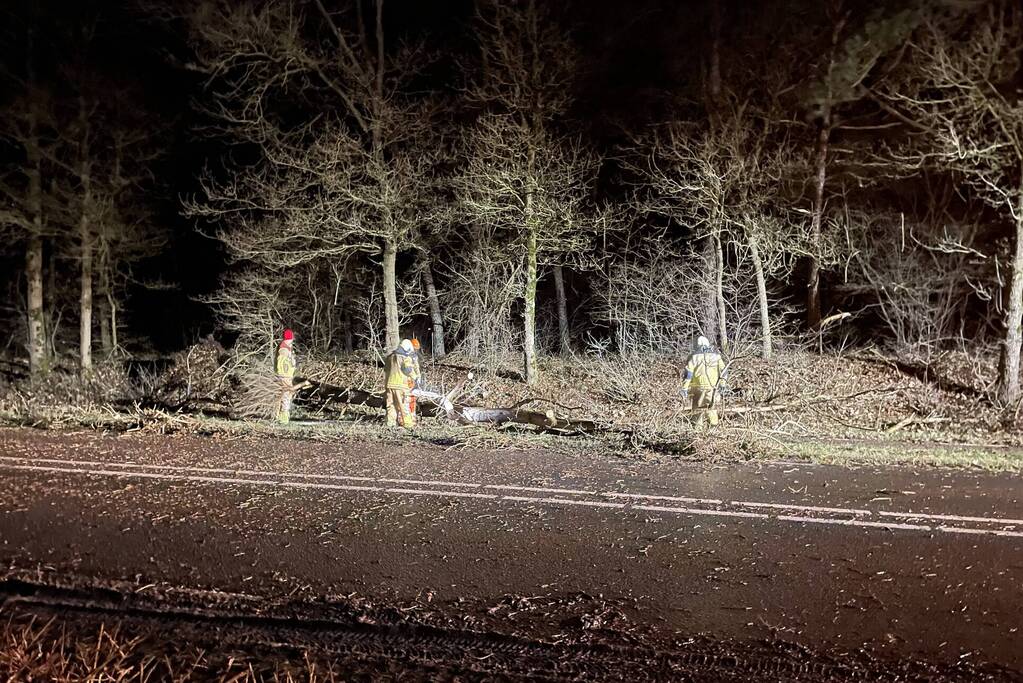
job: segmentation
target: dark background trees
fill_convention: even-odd
[[[922,356],[966,344],[1001,356],[998,398],[1018,402],[1023,295],[1021,142],[1022,10],[1007,0],[949,3],[792,0],[781,4],[720,0],[550,3],[528,0],[428,3],[394,0],[240,2],[149,0],[123,6],[42,4],[6,10],[0,223],[9,354],[40,375],[63,358],[87,375],[94,356],[137,355],[216,332],[239,348],[268,352],[282,326],[294,327],[309,350],[325,354],[385,350],[407,334],[490,367],[509,365],[532,383],[545,353],[678,353],[703,332],[733,356],[774,354],[804,342],[820,349],[834,339]]]

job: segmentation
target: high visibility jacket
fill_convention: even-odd
[[[687,391],[691,389],[710,389],[718,387],[719,383],[727,376],[727,367],[724,361],[718,353],[709,351],[695,353],[690,356],[686,365],[682,385],[683,389]]]
[[[292,349],[281,343],[277,353],[276,364],[276,373],[279,377],[291,380],[294,378],[296,371],[296,363]]]
[[[391,353],[388,357],[385,367],[387,389],[396,389],[407,390],[411,388],[420,377],[418,363],[415,354],[408,354],[401,348]]]

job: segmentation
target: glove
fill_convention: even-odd
[[[414,383],[414,389],[421,390],[422,390],[422,380],[420,379],[416,379]]]
[[[683,388],[680,392],[681,395],[684,401],[689,399],[689,393],[688,389]]]

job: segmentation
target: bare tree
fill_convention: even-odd
[[[524,376],[528,385],[537,380],[536,345],[536,296],[540,262],[572,251],[584,241],[583,225],[571,218],[584,214],[579,207],[588,200],[589,189],[596,173],[597,159],[581,140],[558,134],[556,125],[567,109],[573,52],[568,40],[548,13],[534,0],[511,4],[487,2],[480,14],[480,41],[485,73],[469,92],[470,98],[482,103],[489,110],[480,117],[472,133],[468,161],[460,183],[462,204],[470,221],[497,226],[506,231],[519,246],[523,265],[523,336]]]
[[[865,283],[876,297],[879,311],[901,353],[922,353],[925,358],[956,341],[961,343],[964,312],[972,299],[990,300],[993,291],[985,284],[990,278],[989,259],[975,247],[979,225],[945,221],[938,225],[907,221],[905,216],[875,211],[854,213],[850,220],[857,228],[856,263]]]
[[[763,357],[769,357],[773,353],[767,285],[767,276],[789,271],[787,255],[798,250],[798,240],[777,205],[782,183],[781,172],[787,163],[768,117],[750,110],[750,105],[722,98],[717,109],[717,125],[706,130],[682,121],[660,126],[649,140],[639,140],[637,149],[647,151],[645,161],[631,165],[650,183],[652,194],[645,202],[646,209],[692,227],[696,238],[710,242],[714,249],[703,258],[711,262],[712,283],[705,274],[692,283],[695,288],[713,287],[719,329],[715,330],[722,348],[728,347],[726,299],[724,289],[724,245],[732,242],[748,251],[754,266],[759,306]]]
[[[965,16],[956,13],[936,14],[921,27],[910,47],[910,54],[899,72],[900,78],[879,92],[889,110],[919,132],[912,149],[894,152],[895,160],[910,167],[923,168],[933,166],[954,171],[975,196],[988,204],[1014,226],[1014,249],[1011,256],[1012,274],[1004,315],[1004,335],[1001,352],[999,398],[1010,405],[1020,401],[1020,352],[1023,341],[1023,116],[1023,101],[1013,88],[1018,86],[1023,52],[1023,8],[1009,0],[990,0]]]
[[[827,220],[828,188],[831,153],[835,133],[844,126],[843,113],[870,94],[867,83],[880,88],[887,71],[878,74],[884,57],[902,46],[925,15],[922,8],[911,5],[894,11],[882,8],[873,11],[860,21],[854,21],[852,10],[845,0],[830,0],[825,4],[830,31],[823,55],[816,66],[818,73],[802,94],[808,121],[815,131],[814,144],[809,163],[812,182],[812,191],[808,240],[807,325],[815,329],[821,321],[820,272],[829,260],[823,231]]]
[[[414,74],[426,57],[415,47],[389,48],[385,41],[383,0],[374,0],[372,17],[362,16],[363,3],[353,2],[343,14],[329,11],[320,0],[313,1],[311,14],[293,3],[203,3],[192,16],[200,70],[208,74],[216,103],[210,112],[220,124],[220,131],[261,151],[261,163],[237,167],[234,179],[224,182],[207,178],[205,202],[189,205],[192,212],[227,224],[220,236],[236,256],[263,262],[270,267],[289,267],[316,258],[346,258],[357,251],[379,257],[382,276],[387,346],[396,346],[399,340],[396,264],[397,253],[409,245],[413,219],[408,213],[419,182],[417,172],[428,160],[403,148],[423,124],[417,109],[401,97],[397,85]],[[274,230],[267,235],[257,228],[265,216],[273,217]],[[305,120],[294,125],[295,104],[305,109]]]
[[[13,240],[23,244],[27,298],[27,345],[31,373],[36,376],[45,373],[49,366],[45,326],[43,261],[44,257],[44,241],[54,228],[44,220],[45,191],[43,183],[44,167],[54,135],[55,120],[46,90],[37,81],[35,61],[34,27],[29,27],[26,38],[26,59],[23,77],[13,73],[7,74],[8,79],[21,88],[22,96],[11,103],[3,116],[4,126],[1,135],[23,159],[23,165],[12,165],[0,177],[0,190],[3,200],[0,210],[0,228],[8,232]]]

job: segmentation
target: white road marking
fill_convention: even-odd
[[[477,499],[494,499],[498,497],[494,494],[472,493],[468,492],[446,491],[423,489],[388,488],[383,490],[388,493],[443,496],[450,497],[479,498]],[[266,482],[270,484],[276,482]],[[290,482],[281,482],[285,484]]]
[[[480,488],[480,484],[465,482],[452,482],[432,480],[418,480],[400,479],[378,478],[366,478],[370,480],[385,483],[402,484],[444,486],[457,487]],[[293,473],[281,473],[282,476],[305,476],[325,478],[344,478],[344,475],[325,475]]]
[[[943,532],[965,534],[991,535],[1007,537],[1016,537],[1023,538],[1023,532],[1017,532],[1001,530],[979,529],[974,529],[958,527],[938,526],[937,529]]]
[[[617,492],[598,493],[593,491],[465,482],[377,478],[362,476],[214,468],[121,462],[0,456],[0,466],[8,469],[172,481],[270,486],[303,489],[367,492],[483,499],[621,509],[626,507],[627,503],[548,497],[516,496],[430,489],[377,486],[371,484],[395,483],[521,491],[624,498],[637,501],[662,500],[689,503],[816,512],[827,514],[871,515],[869,510],[773,503],[711,499]],[[927,531],[940,530],[948,533],[983,534],[1007,537],[1023,537],[1023,532],[903,523],[789,515],[773,515],[742,511],[632,504],[630,509],[689,515],[704,515],[728,517],[772,519],[777,521]],[[881,516],[895,518],[949,520],[1013,526],[1023,524],[1023,520],[889,511],[876,511]],[[342,484],[293,480],[292,478],[367,482],[366,485]],[[54,463],[65,467],[39,465],[33,463]],[[165,472],[148,472],[143,469],[157,469]],[[176,474],[172,472],[188,472],[205,474]],[[32,464],[5,464],[1,461]]]
[[[485,484],[482,488],[492,489],[513,490],[548,493],[574,494],[595,495],[596,492],[584,490],[535,487],[515,485],[493,484]]]
[[[286,482],[230,477],[218,477],[194,475],[172,474],[123,470],[113,470],[70,468],[61,468],[50,466],[37,466],[4,464],[0,467],[10,469],[64,473],[78,473],[94,475],[111,476],[117,478],[134,478],[179,481],[188,481],[204,483],[219,483],[257,485],[284,486],[295,488],[335,490],[381,492],[387,491],[380,487],[318,483],[319,482]]]
[[[720,505],[724,502],[719,499],[706,499],[685,497],[660,495],[640,494],[613,492],[607,492],[602,495],[610,497],[622,497],[634,499],[653,500],[665,500],[674,502],[695,503],[713,505]]]
[[[642,505],[633,505],[632,509],[637,510],[678,513],[705,515],[769,519],[770,515],[758,513],[727,511],[711,510],[692,508],[676,507],[669,507]]]
[[[912,530],[931,531],[933,527],[921,525],[879,522],[873,522],[858,520],[793,516],[781,515],[776,518],[783,521],[814,523],[878,528]]]
[[[756,502],[732,501],[732,504],[746,507],[765,508],[797,510],[816,512],[862,515],[871,515],[872,511],[861,509],[852,509],[833,507],[807,506],[792,504]]]
[[[878,514],[882,516],[891,517],[956,521],[976,522],[1009,525],[1014,526],[1019,525],[1023,525],[1023,520],[1013,519],[983,517],[971,516],[964,516],[937,514],[887,511],[879,511]]]
[[[524,502],[538,502],[558,504],[610,508],[623,508],[624,504],[595,501],[587,501],[558,498],[540,498],[520,496],[502,496],[501,500]]]

